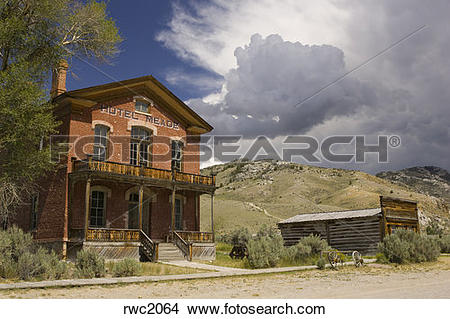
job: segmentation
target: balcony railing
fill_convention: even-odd
[[[133,165],[107,161],[98,161],[90,157],[86,160],[73,160],[73,172],[84,171],[94,171],[119,174],[121,175],[146,177],[154,179],[171,180],[184,183],[197,184],[211,186],[215,186],[215,176],[207,176],[174,171]]]
[[[100,228],[90,228],[87,230],[86,239],[88,241],[95,241],[118,242],[140,242],[140,231],[136,229],[122,229]]]
[[[210,243],[214,242],[214,240],[213,233],[211,232],[189,231],[177,231],[178,235],[185,241],[187,242],[202,243]]]

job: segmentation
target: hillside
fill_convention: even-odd
[[[450,174],[447,170],[433,166],[425,166],[423,167],[413,167],[397,171],[380,172],[376,176],[390,181],[397,184],[409,187],[420,193],[426,194],[440,198],[446,201],[447,205],[450,206]]]
[[[397,183],[358,171],[318,167],[277,161],[266,160],[250,162],[235,162],[209,167],[203,170],[202,174],[210,174],[213,170],[217,175],[217,189],[215,199],[215,228],[219,233],[243,226],[247,227],[253,231],[263,224],[274,225],[279,221],[301,213],[378,207],[380,195],[391,196],[414,200],[419,202],[419,210],[423,212],[420,222],[427,223],[430,219],[437,219],[447,223],[449,218],[448,208],[444,201],[435,197],[419,193],[405,185]],[[209,198],[202,196],[202,214],[201,221],[203,230],[210,230]]]

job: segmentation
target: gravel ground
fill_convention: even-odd
[[[328,270],[316,270],[279,274],[247,276],[200,280],[188,280],[138,284],[65,288],[30,289],[26,290],[12,290],[0,292],[0,298],[446,298],[450,298],[450,257],[441,257],[438,262],[417,265],[391,266],[373,264],[358,268],[352,266],[346,267],[338,271]]]

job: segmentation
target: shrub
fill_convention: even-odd
[[[75,265],[76,269],[76,274],[78,277],[85,278],[103,277],[105,274],[105,263],[104,258],[100,257],[95,251],[89,250],[84,250],[78,251]]]
[[[448,235],[443,235],[440,239],[439,237],[439,241],[441,252],[442,253],[450,253],[450,234],[446,234]]]
[[[316,235],[310,235],[307,237],[305,237],[300,240],[299,243],[305,246],[309,246],[311,249],[311,255],[316,255],[320,253],[321,251],[326,250],[329,248],[327,242]]]
[[[273,267],[277,264],[281,257],[284,249],[282,237],[278,236],[273,238],[267,236],[257,239],[253,239],[248,242],[248,262],[251,268],[262,268]]]
[[[284,249],[284,254],[283,258],[287,259],[288,261],[295,262],[304,261],[304,260],[312,255],[311,252],[312,251],[311,247],[300,242],[296,244],[296,245],[288,247]]]
[[[389,262],[399,263],[416,262],[432,261],[436,260],[440,253],[439,241],[435,238],[425,235],[421,235],[412,231],[402,230],[398,230],[393,234],[386,236],[379,245],[379,251],[384,254]]]
[[[326,263],[326,262],[325,258],[321,257],[317,260],[316,266],[317,264],[318,269],[322,270],[325,269]]]
[[[271,238],[275,238],[279,236],[280,235],[278,231],[275,228],[267,226],[266,224],[263,224],[260,228],[256,236],[257,239],[267,237]]]
[[[49,252],[44,247],[38,247],[33,244],[32,236],[18,228],[14,226],[5,231],[0,231],[0,277],[7,278],[18,278],[24,280],[35,279],[60,279],[66,272],[67,267],[65,262],[61,261],[53,251]]]
[[[247,245],[247,244],[251,238],[251,234],[247,228],[240,228],[232,231],[231,233],[225,234],[220,237],[220,240],[226,243],[233,245]]]
[[[438,222],[434,220],[427,225],[426,230],[427,235],[435,235],[442,236],[444,231],[444,227],[440,226]]]
[[[130,258],[126,258],[122,260],[115,263],[114,264],[112,268],[113,275],[116,277],[120,277],[135,276],[139,274],[141,272],[142,268],[140,264],[135,260]]]

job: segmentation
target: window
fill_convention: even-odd
[[[150,161],[149,154],[149,150],[151,142],[150,138],[151,136],[150,132],[143,128],[139,127],[132,127],[131,135],[130,152],[130,164],[135,165],[140,165],[149,166]]]
[[[91,196],[90,219],[90,226],[95,227],[104,227],[105,223],[105,217],[104,219],[105,213],[105,192],[101,191],[92,191]]]
[[[95,126],[94,135],[94,159],[101,161],[105,161],[107,157],[107,141],[109,128],[107,126],[101,125],[97,125]]]
[[[172,151],[172,162],[171,164],[172,170],[179,171],[181,171],[182,153],[183,144],[182,141],[177,141],[172,141],[172,147],[171,145]]]
[[[128,228],[131,229],[138,229],[139,227],[139,195],[136,193],[132,193],[129,195],[128,216]]]
[[[138,111],[148,113],[148,108],[149,104],[147,102],[139,100],[138,99],[135,103],[135,110]]]
[[[31,199],[31,230],[35,230],[37,228],[38,212],[38,195],[33,195]]]
[[[175,199],[175,230],[182,230],[182,199]]]

